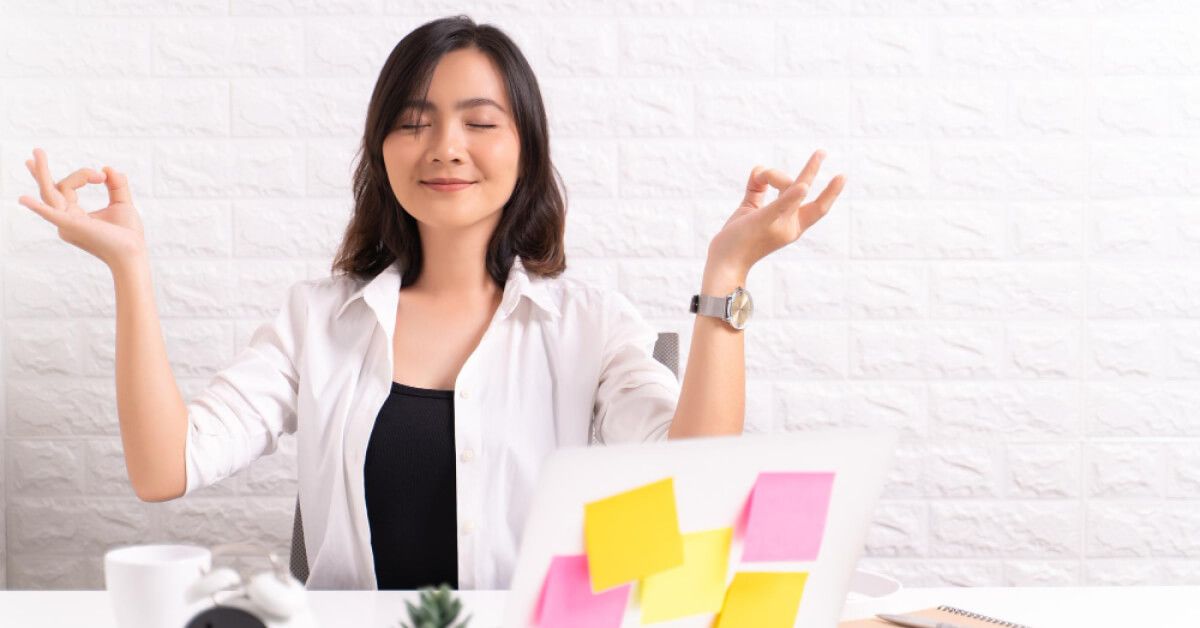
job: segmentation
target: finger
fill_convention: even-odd
[[[41,197],[47,204],[57,209],[65,209],[65,199],[54,185],[50,172],[46,155],[39,147],[33,150],[34,160],[30,169],[38,185]]]
[[[106,177],[105,173],[96,171],[89,168],[81,168],[61,180],[56,186],[70,205],[75,205],[77,202],[77,195],[76,190],[90,183],[101,183]]]
[[[810,188],[815,177],[826,155],[825,150],[819,149],[812,154],[795,181],[798,183],[804,183]]]
[[[127,178],[124,174],[108,166],[104,166],[102,170],[107,173],[105,182],[109,193],[110,204],[120,203],[131,203],[131,195]]]
[[[38,200],[28,196],[23,195],[18,198],[18,202],[32,210],[46,220],[59,227],[63,226],[66,216],[63,211],[53,208]]]
[[[817,198],[802,207],[799,213],[802,223],[801,227],[805,229],[825,215],[829,210],[836,199],[844,188],[846,179],[844,175],[840,174],[835,176]]]
[[[757,208],[762,206],[766,191],[772,186],[781,192],[792,184],[792,180],[784,172],[778,169],[767,169],[760,165],[753,168],[742,205]]]
[[[798,208],[800,202],[806,197],[812,186],[812,182],[826,155],[825,150],[819,149],[810,156],[806,164],[792,184],[797,187],[797,196],[790,196],[792,202],[785,204],[780,204],[777,209],[779,214],[782,215]]]
[[[772,220],[795,210],[800,207],[809,190],[809,186],[802,182],[794,181],[785,189],[781,192],[779,196],[774,202],[772,206],[774,211],[771,215]]]

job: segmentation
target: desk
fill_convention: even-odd
[[[953,605],[1038,627],[1200,627],[1200,586],[1183,587],[907,588],[887,598],[859,603],[866,613],[902,611],[943,604]],[[18,628],[60,628],[78,626],[116,627],[105,591],[0,591],[0,626]],[[405,591],[310,591],[309,595],[314,612],[323,627],[396,628],[402,618],[407,619],[403,600],[416,600],[416,593]],[[502,620],[505,591],[467,591],[459,593],[466,609],[474,615],[470,628],[496,628]],[[848,612],[847,618],[862,616]]]

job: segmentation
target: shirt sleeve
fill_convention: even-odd
[[[298,389],[298,377],[295,359],[307,312],[305,280],[289,286],[285,300],[274,319],[261,324],[232,363],[215,374],[204,389],[187,403],[188,426],[185,449],[186,485],[184,495],[213,484],[241,470],[261,456],[276,451],[281,434],[295,432]]]
[[[593,433],[598,444],[665,440],[677,405],[681,389],[679,380],[670,368],[652,356],[658,333],[642,316],[624,294],[608,290],[604,311],[602,363],[594,410]]]

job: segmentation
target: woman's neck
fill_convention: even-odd
[[[471,302],[486,302],[498,300],[503,287],[497,286],[486,268],[487,238],[477,237],[469,238],[459,234],[438,234],[421,230],[423,257],[420,277],[408,288],[437,300],[455,300]]]

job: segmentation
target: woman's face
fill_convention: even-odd
[[[502,76],[486,54],[468,47],[448,53],[441,58],[432,75],[427,107],[412,106],[404,110],[383,142],[382,150],[389,183],[398,202],[425,228],[461,229],[488,220],[498,223],[500,211],[514,190],[519,170],[520,142]],[[439,190],[425,183],[438,178],[461,179],[472,183],[454,191]],[[473,102],[459,109],[460,100],[487,99],[497,104]]]

